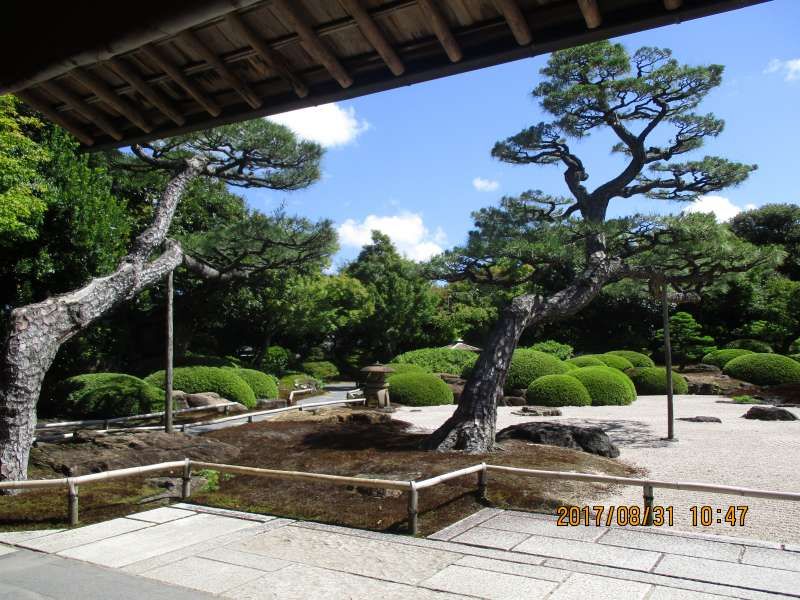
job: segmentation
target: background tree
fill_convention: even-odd
[[[702,334],[702,328],[689,313],[681,311],[676,313],[670,317],[669,324],[672,354],[674,361],[681,369],[691,362],[698,362],[706,354],[716,349],[713,337]],[[664,350],[663,344],[665,332],[661,329],[656,332],[656,340],[662,344],[659,349],[663,356]]]
[[[554,53],[541,73],[546,78],[532,91],[553,121],[539,123],[495,145],[492,155],[510,164],[560,165],[570,197],[553,197],[534,190],[515,198],[504,198],[500,208],[483,210],[476,215],[476,230],[465,247],[446,255],[442,267],[456,277],[481,279],[507,285],[510,280],[530,283],[563,277],[564,287],[546,296],[530,292],[516,297],[504,311],[490,336],[452,416],[428,440],[429,447],[444,450],[485,451],[494,445],[497,395],[501,394],[511,356],[524,330],[530,325],[576,313],[590,302],[609,283],[629,277],[650,278],[658,273],[649,265],[638,265],[630,258],[657,247],[669,237],[668,224],[644,217],[607,221],[608,204],[614,199],[641,197],[657,200],[691,201],[703,194],[741,183],[755,167],[712,156],[681,162],[674,160],[701,147],[705,139],[719,135],[725,124],[713,115],[693,112],[705,96],[721,82],[723,66],[685,66],[672,59],[670,50],[644,47],[629,55],[623,46],[604,41]],[[621,170],[590,190],[588,168],[569,145],[568,139],[580,139],[601,130],[608,130],[616,140],[611,149],[623,157]],[[671,128],[671,138],[659,129]],[[578,261],[576,249],[583,251]]]

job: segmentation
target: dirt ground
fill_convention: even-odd
[[[418,449],[425,435],[407,431],[405,424],[365,410],[329,409],[310,414],[303,419],[293,416],[215,431],[199,436],[184,436],[167,445],[160,439],[154,440],[159,452],[155,453],[147,442],[152,433],[136,434],[133,446],[99,438],[75,443],[43,444],[35,451],[30,477],[60,477],[66,469],[73,473],[101,470],[108,459],[97,460],[96,451],[114,452],[113,468],[155,462],[148,457],[172,461],[202,450],[200,460],[288,470],[406,480],[425,478],[481,462],[532,468],[557,469],[635,476],[638,472],[620,462],[572,450],[513,441],[503,443],[502,449],[487,456],[426,452]],[[195,482],[192,501],[201,504],[384,531],[404,530],[406,515],[406,497],[403,493],[341,487],[325,483],[288,482],[245,476],[229,476],[201,473],[204,478]],[[556,505],[599,500],[613,491],[604,486],[567,482],[547,482],[503,474],[491,474],[486,501],[476,497],[476,475],[471,475],[420,492],[420,532],[426,535],[487,505],[528,510],[552,510]],[[122,480],[88,486],[81,490],[81,522],[86,524],[160,505],[180,487],[163,488],[176,482],[166,478]],[[0,529],[16,529],[65,526],[66,500],[63,490],[43,490],[12,497],[0,497]]]

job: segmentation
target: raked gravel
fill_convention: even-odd
[[[800,422],[766,422],[742,419],[749,406],[735,404],[722,396],[675,396],[675,417],[718,416],[723,423],[675,422],[677,442],[666,442],[666,396],[642,396],[630,406],[582,407],[562,407],[562,417],[534,417],[512,415],[519,407],[499,407],[498,412],[498,429],[521,422],[553,420],[576,424],[601,426],[621,449],[620,460],[642,469],[653,479],[699,482],[800,493]],[[800,551],[800,502],[768,500],[736,496],[657,489],[655,493],[656,504],[673,507],[674,523],[672,530],[708,533],[765,540],[793,545],[792,549]],[[722,510],[722,516],[729,505],[748,505],[744,527],[715,524],[709,528],[692,526],[690,506],[708,505]],[[419,408],[399,407],[393,418],[412,423],[419,430],[432,431],[452,414],[453,405]],[[641,504],[641,488],[616,486],[601,502],[604,506]],[[789,409],[799,417],[800,409]]]

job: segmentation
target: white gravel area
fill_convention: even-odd
[[[735,404],[721,396],[675,396],[675,417],[717,416],[723,423],[675,422],[677,442],[662,441],[666,433],[666,396],[642,396],[630,406],[584,407],[563,407],[561,417],[513,416],[518,407],[499,407],[498,412],[498,430],[513,424],[529,421],[556,420],[570,423],[601,426],[621,449],[620,460],[642,469],[653,479],[699,482],[792,492],[800,492],[800,422],[767,422],[742,419],[749,406]],[[710,533],[800,545],[800,502],[780,501],[724,495],[657,489],[655,493],[656,504],[673,507],[674,530]],[[709,528],[692,526],[690,508],[694,505],[707,505],[722,509],[722,517],[729,505],[748,505],[744,527],[716,524]],[[412,423],[417,429],[430,431],[439,426],[454,410],[453,406],[417,408],[399,407],[393,418]],[[641,504],[641,487],[619,487],[612,489],[610,495],[602,500],[603,505]],[[799,409],[790,409],[799,417]]]

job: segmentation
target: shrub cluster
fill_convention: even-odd
[[[607,366],[623,372],[634,367],[631,361],[624,357],[613,354],[599,354],[593,356],[596,358]]]
[[[322,381],[308,374],[297,372],[290,372],[279,378],[279,389],[291,391],[292,390],[304,386],[310,385],[317,389],[321,389],[324,385]]]
[[[579,380],[566,374],[553,374],[540,377],[530,384],[527,390],[526,397],[528,404],[546,406],[586,406],[591,405],[592,401],[587,389]]]
[[[632,403],[636,398],[636,389],[629,377],[617,369],[605,366],[590,366],[567,372],[568,375],[575,378],[582,383],[588,392],[593,406],[606,405],[626,405]]]
[[[758,385],[773,385],[791,383],[800,383],[800,363],[786,356],[767,353],[754,353],[738,357],[727,363],[724,369],[724,373],[734,378]]]
[[[536,343],[528,348],[553,355],[563,361],[572,357],[574,350],[571,345],[562,343],[552,340],[548,340]]]
[[[240,366],[241,362],[237,357],[231,356],[220,356],[189,353],[179,357],[175,357],[174,362],[175,367],[201,366],[220,367],[236,367]]]
[[[244,368],[229,368],[230,371],[245,381],[253,391],[256,399],[274,399],[278,398],[278,380],[276,377],[257,370]]]
[[[392,369],[394,374],[417,373],[430,373],[425,368],[415,364],[407,363],[391,363],[386,366]]]
[[[715,350],[705,355],[702,359],[702,363],[716,366],[723,369],[727,363],[735,358],[745,355],[754,353],[751,350],[730,348],[728,349]]]
[[[410,372],[394,374],[388,378],[390,401],[408,406],[427,406],[452,404],[454,399],[453,393],[450,387],[437,376],[429,373],[421,373]]]
[[[506,377],[505,388],[508,391],[516,389],[527,389],[530,384],[540,377],[552,374],[563,374],[569,370],[564,363],[554,356],[543,352],[529,349],[518,349],[513,353],[511,363]]]
[[[738,339],[729,343],[724,347],[727,349],[742,349],[749,350],[755,353],[770,353],[774,351],[769,344],[760,340],[752,339]]]
[[[655,365],[654,361],[648,356],[640,352],[628,350],[617,350],[604,353],[607,355],[613,355],[622,357],[630,361],[633,367],[639,368],[654,367]]]
[[[329,381],[338,377],[340,373],[336,365],[328,361],[310,361],[301,363],[302,371],[320,380]]]
[[[580,368],[592,366],[606,366],[606,364],[594,355],[582,355],[569,359],[567,362],[575,366]]]
[[[626,372],[634,384],[637,394],[642,395],[659,395],[667,393],[667,372],[665,368],[659,367],[644,367],[642,368],[635,368]],[[688,384],[685,378],[681,375],[673,371],[673,392],[676,394],[688,394]]]
[[[261,368],[266,372],[278,376],[282,374],[288,370],[292,362],[293,355],[290,351],[280,346],[274,345],[267,348],[261,361]]]
[[[94,418],[101,419],[128,416],[164,410],[164,392],[146,381],[130,375],[115,373],[96,373],[80,375],[68,378],[57,385],[50,403],[44,409],[53,415],[74,418]]]
[[[189,393],[214,392],[231,401],[238,402],[249,408],[255,407],[256,401],[256,395],[246,381],[238,375],[237,369],[198,366],[194,367],[182,367],[174,369],[173,388]],[[144,379],[148,382],[163,389],[164,383],[164,370],[152,373]]]
[[[390,362],[404,364],[415,364],[433,373],[447,373],[465,377],[469,375],[478,357],[476,353],[470,351],[445,348],[423,348],[401,354],[396,357]]]

